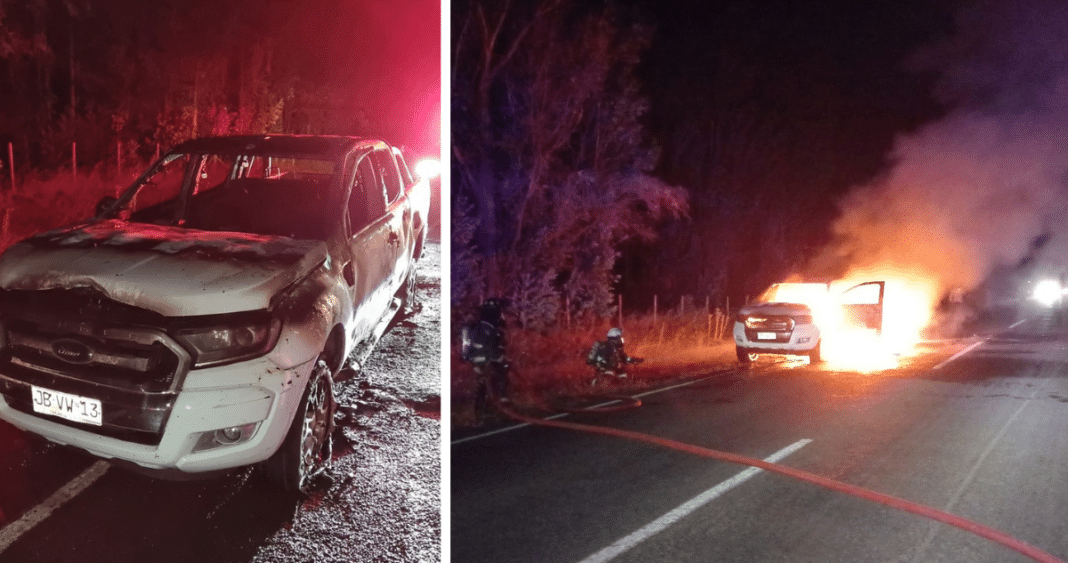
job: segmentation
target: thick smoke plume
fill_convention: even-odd
[[[938,71],[940,78],[935,94],[952,109],[941,119],[897,140],[892,156],[893,167],[877,181],[853,191],[841,203],[842,214],[834,227],[837,240],[813,266],[847,265],[848,277],[897,275],[923,288],[930,306],[953,288],[975,288],[998,266],[1014,267],[1024,261],[1050,276],[1068,272],[1068,52],[1063,39],[1068,36],[1068,3],[1040,2],[982,2],[970,5],[958,12],[954,35],[922,50],[911,63],[921,69]]]

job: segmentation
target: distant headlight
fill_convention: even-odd
[[[1046,307],[1050,307],[1059,302],[1063,294],[1063,290],[1060,284],[1054,280],[1044,280],[1036,284],[1033,293],[1033,298],[1038,302]]]
[[[441,172],[441,163],[437,159],[427,158],[417,163],[415,169],[417,176],[422,179],[431,179],[440,176]]]
[[[247,314],[231,315],[220,315],[207,322],[205,318],[197,319],[204,324],[191,324],[195,321],[183,322],[181,327],[171,331],[174,338],[190,352],[195,368],[231,363],[264,355],[272,349],[276,343],[281,327],[281,322],[265,312]]]

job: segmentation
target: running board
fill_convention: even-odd
[[[374,328],[369,336],[357,344],[350,356],[351,367],[355,373],[361,372],[363,365],[372,352],[379,341],[385,333],[402,306],[402,301],[399,297],[394,297],[389,308]]]

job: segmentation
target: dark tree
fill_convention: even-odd
[[[436,101],[439,5],[431,0],[410,0],[404,7],[369,5],[338,0],[238,0],[222,2],[205,0],[0,0],[0,137],[3,142],[15,141],[19,166],[46,171],[69,165],[71,142],[77,142],[80,165],[115,164],[118,140],[130,159],[143,159],[184,139],[212,134],[276,132],[381,135],[406,146],[418,142],[421,153],[436,145],[440,135],[428,120],[417,125],[434,131],[414,131],[399,124],[424,120],[414,106],[428,106],[424,98]],[[383,36],[399,38],[392,42],[382,40]]]
[[[554,321],[564,303],[570,303],[573,314],[611,314],[617,277],[614,272],[621,245],[630,240],[653,240],[657,220],[685,213],[684,192],[648,175],[657,157],[639,122],[648,105],[640,95],[634,71],[651,32],[615,8],[591,8],[560,0],[538,2],[472,2],[454,5],[453,102],[453,305],[463,305],[489,294],[510,296],[524,326],[538,329]]]

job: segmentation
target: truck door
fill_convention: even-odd
[[[357,341],[366,337],[385,313],[391,303],[390,280],[393,268],[392,257],[394,244],[389,241],[392,225],[387,214],[384,189],[370,155],[364,155],[357,164],[354,182],[347,205],[349,227],[349,248],[352,260],[344,266],[343,273],[352,293]]]
[[[386,201],[386,213],[388,217],[389,227],[388,237],[390,258],[393,266],[389,282],[391,295],[399,291],[407,273],[412,248],[410,228],[411,218],[411,207],[403,194],[403,186],[395,160],[388,149],[377,149],[372,154],[377,172],[382,182]]]
[[[874,330],[877,334],[881,334],[883,326],[883,307],[885,291],[885,281],[873,281],[856,285],[843,292],[841,300],[844,321],[847,327]]]

